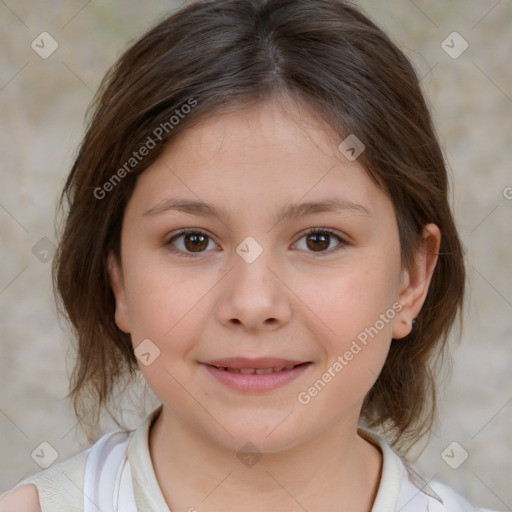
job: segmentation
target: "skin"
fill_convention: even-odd
[[[126,208],[121,237],[121,265],[111,253],[109,271],[116,302],[116,324],[131,336],[134,348],[147,338],[161,351],[150,365],[138,364],[145,379],[164,407],[150,432],[149,446],[155,474],[170,509],[183,512],[193,506],[202,511],[335,510],[370,511],[379,485],[382,462],[380,450],[357,434],[362,402],[382,369],[391,343],[407,335],[424,302],[437,258],[441,232],[433,223],[426,226],[413,269],[401,268],[397,221],[391,200],[374,184],[357,160],[351,162],[337,149],[342,139],[306,106],[290,101],[269,100],[251,109],[221,115],[180,132],[162,156],[140,176]],[[249,393],[232,390],[215,380],[199,362],[235,356],[254,357],[274,356],[314,363],[296,380],[271,392]],[[299,393],[308,389],[346,351],[359,333],[371,326],[398,300],[403,309],[305,406],[296,399]],[[343,197],[366,207],[370,214],[352,210],[317,213],[276,223],[272,217],[284,205],[334,197]],[[210,202],[229,213],[229,218],[214,216],[205,217],[174,211],[147,212],[170,196]],[[264,250],[252,263],[247,263],[235,250],[250,235]],[[330,228],[349,244],[344,244],[334,235],[320,248],[303,232],[310,228]],[[249,441],[264,455],[252,468],[241,463],[236,453]],[[176,234],[182,228],[198,228],[209,236],[198,253],[187,237]]]

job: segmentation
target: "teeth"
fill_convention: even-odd
[[[280,372],[284,370],[288,370],[294,368],[295,365],[291,365],[287,366],[271,368],[260,369],[248,368],[242,368],[240,369],[236,368],[218,367],[219,371],[220,370],[228,371],[233,373],[250,374],[255,374],[259,375]]]
[[[259,375],[266,374],[268,374],[279,371],[281,370],[270,368],[266,368],[268,369],[257,369],[256,368],[255,373]]]

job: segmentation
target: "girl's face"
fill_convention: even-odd
[[[364,397],[371,388],[383,366],[392,338],[402,338],[411,331],[409,323],[420,311],[435,262],[420,256],[415,274],[401,268],[398,227],[391,201],[372,181],[357,160],[351,161],[337,148],[343,140],[305,108],[289,105],[286,111],[277,103],[268,101],[254,109],[221,116],[180,133],[164,154],[140,176],[125,212],[121,242],[122,268],[111,254],[109,269],[116,300],[116,324],[130,334],[145,380],[164,406],[163,412],[204,437],[236,451],[250,441],[262,452],[279,451],[317,437],[330,429],[355,431]],[[290,370],[255,374],[247,368],[267,369],[301,364]],[[439,239],[434,229],[429,248],[435,252]],[[230,366],[253,374],[218,369]],[[306,233],[316,227],[319,233]]]

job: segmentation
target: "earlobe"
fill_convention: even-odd
[[[437,225],[433,224],[429,224],[424,227],[423,234],[423,238],[416,252],[412,268],[404,270],[398,301],[402,304],[402,308],[395,319],[392,337],[395,339],[400,339],[408,335],[411,331],[413,327],[413,321],[419,314],[427,296],[429,287],[434,270],[437,263],[441,238],[441,233]]]
[[[130,333],[130,329],[128,308],[121,266],[114,253],[110,252],[108,258],[108,272],[111,286],[115,299],[115,321],[117,326],[125,333]]]

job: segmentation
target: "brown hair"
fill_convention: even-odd
[[[367,147],[358,159],[375,182],[389,195],[397,216],[403,265],[410,266],[423,227],[428,223],[438,224],[442,234],[439,256],[425,303],[409,336],[393,343],[381,373],[365,400],[361,417],[369,427],[384,427],[389,440],[399,451],[406,445],[405,440],[418,441],[431,427],[436,415],[436,375],[439,364],[447,355],[447,338],[456,317],[462,308],[465,278],[463,253],[448,201],[447,171],[416,73],[407,58],[378,27],[349,2],[338,0],[216,0],[193,2],[164,19],[128,48],[106,75],[88,112],[88,128],[62,193],[61,206],[66,198],[69,207],[61,241],[53,265],[54,285],[78,339],[77,356],[69,394],[80,423],[90,416],[84,405],[90,398],[97,421],[101,408],[108,408],[116,385],[124,377],[132,378],[138,367],[129,335],[119,330],[114,321],[114,299],[107,274],[107,256],[112,249],[120,260],[120,233],[125,208],[140,173],[157,159],[174,135],[208,117],[283,95],[306,102],[343,137],[354,133]]]

